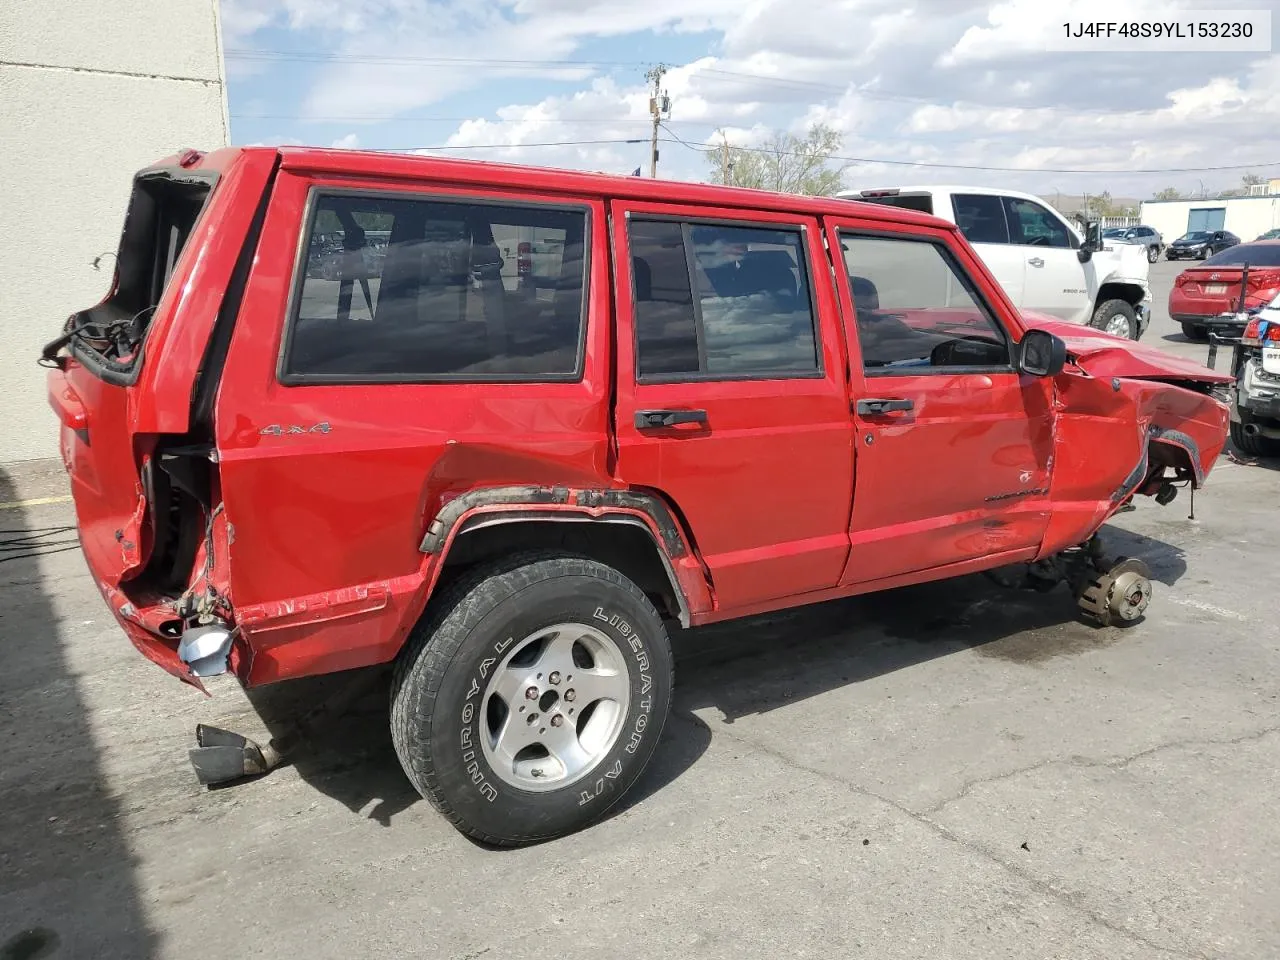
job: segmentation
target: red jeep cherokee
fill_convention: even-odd
[[[74,315],[44,353],[85,556],[108,606],[143,655],[187,683],[230,671],[247,686],[395,661],[390,731],[407,777],[465,833],[512,845],[562,835],[602,815],[638,778],[658,741],[673,689],[667,622],[689,626],[993,568],[1012,568],[1028,584],[1068,583],[1098,623],[1135,621],[1151,595],[1142,563],[1104,561],[1094,533],[1138,493],[1168,503],[1180,482],[1199,488],[1226,442],[1228,411],[1211,393],[1229,377],[1095,330],[1020,316],[956,228],[932,217],[882,205],[460,161],[325,150],[257,148],[185,153],[137,174],[120,245],[114,287],[101,304]],[[205,783],[272,767],[286,748],[203,727],[192,759]]]

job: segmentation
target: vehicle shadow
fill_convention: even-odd
[[[1125,632],[1119,628],[1101,629],[1081,622],[1074,599],[1064,585],[1044,594],[1002,587],[982,574],[813,605],[690,630],[671,629],[677,676],[672,713],[653,761],[639,782],[608,816],[616,816],[671,784],[698,761],[711,743],[713,732],[695,710],[717,709],[726,723],[968,649],[993,659],[1035,666],[1057,657],[1077,655],[1119,642]],[[393,817],[421,799],[403,774],[390,742],[388,710],[389,669],[353,709],[299,750],[291,762],[304,781],[353,810],[389,826]],[[274,735],[322,694],[358,680],[354,672],[249,691],[252,704]],[[1187,571],[1180,548],[1110,525],[1102,531],[1110,554],[1143,558],[1159,583],[1173,586]]]
[[[125,814],[100,764],[83,698],[68,653],[76,638],[76,621],[66,621],[45,588],[41,559],[78,549],[74,528],[66,526],[65,513],[45,506],[35,511],[14,505],[22,495],[9,472],[0,467],[0,668],[0,838],[0,960],[31,960],[48,957],[85,957],[142,960],[155,955],[160,941],[149,927],[139,888],[135,860],[122,828]]]

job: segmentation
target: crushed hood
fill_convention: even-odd
[[[1028,325],[1054,334],[1065,342],[1069,356],[1076,365],[1092,376],[1101,378],[1114,377],[1169,381],[1192,381],[1211,384],[1229,383],[1234,379],[1230,374],[1214,370],[1194,361],[1179,357],[1155,348],[1109,334],[1097,329],[1024,310],[1022,316]]]

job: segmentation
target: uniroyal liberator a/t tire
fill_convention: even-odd
[[[555,838],[575,831],[598,819],[624,795],[644,770],[659,740],[670,705],[674,669],[669,639],[657,611],[638,587],[614,569],[586,558],[527,554],[465,575],[431,605],[398,660],[391,692],[391,736],[404,771],[417,790],[466,835],[493,845],[514,846]]]

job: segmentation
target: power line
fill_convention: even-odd
[[[290,120],[318,122],[358,122],[362,121],[433,122],[464,123],[481,120],[490,125],[528,123],[551,124],[649,124],[652,120],[649,116],[561,118],[539,117],[503,118],[492,119],[473,116],[446,117],[442,116],[404,116],[392,114],[373,115],[317,116],[301,114],[232,114],[231,119],[254,120]],[[664,123],[676,123],[686,125],[708,126],[704,120],[665,120]]]
[[[443,145],[403,147],[399,148],[363,148],[373,152],[396,153],[409,153],[427,151],[477,150],[492,149],[512,149],[530,147],[550,147],[622,144],[634,145],[646,142],[643,138],[626,139],[618,138],[616,139],[567,140],[559,141],[492,144]]]
[[[464,65],[534,67],[585,67],[589,66],[634,67],[647,65],[645,61],[591,60],[580,60],[557,58],[526,59],[396,55],[372,55],[319,52],[299,52],[244,49],[226,49],[223,56],[232,60],[324,63],[329,62],[350,64],[387,65]]]
[[[455,66],[464,65],[515,69],[608,67],[633,69],[650,66],[651,61],[602,60],[553,58],[541,59],[477,58],[438,56],[341,54],[337,53],[231,49],[223,52],[227,59],[244,61],[355,64],[395,66]],[[844,84],[757,74],[712,67],[697,67],[694,74],[741,83],[769,85],[795,91],[809,90],[841,95],[851,93],[864,100],[923,105],[938,105],[936,98],[857,87],[852,81]],[[948,106],[963,106],[976,109],[1037,111],[1065,109],[1076,115],[1101,116],[1111,115],[1113,111],[1095,107],[1028,106],[1020,104],[994,104],[965,100],[956,100]],[[1149,115],[1157,110],[1130,111],[1134,114]]]
[[[936,169],[957,169],[990,172],[1124,175],[1129,174],[1164,174],[1229,171],[1280,166],[1280,160],[1217,166],[1177,168],[1109,169],[1036,168],[965,164],[952,164],[920,161],[831,155],[827,159],[852,163],[906,166]],[[755,147],[731,146],[730,150],[794,157],[805,155],[795,151],[778,151]],[[662,140],[678,143],[689,149],[706,154],[718,153],[721,148],[709,148],[692,145],[675,135],[674,131],[667,130],[673,136]]]

